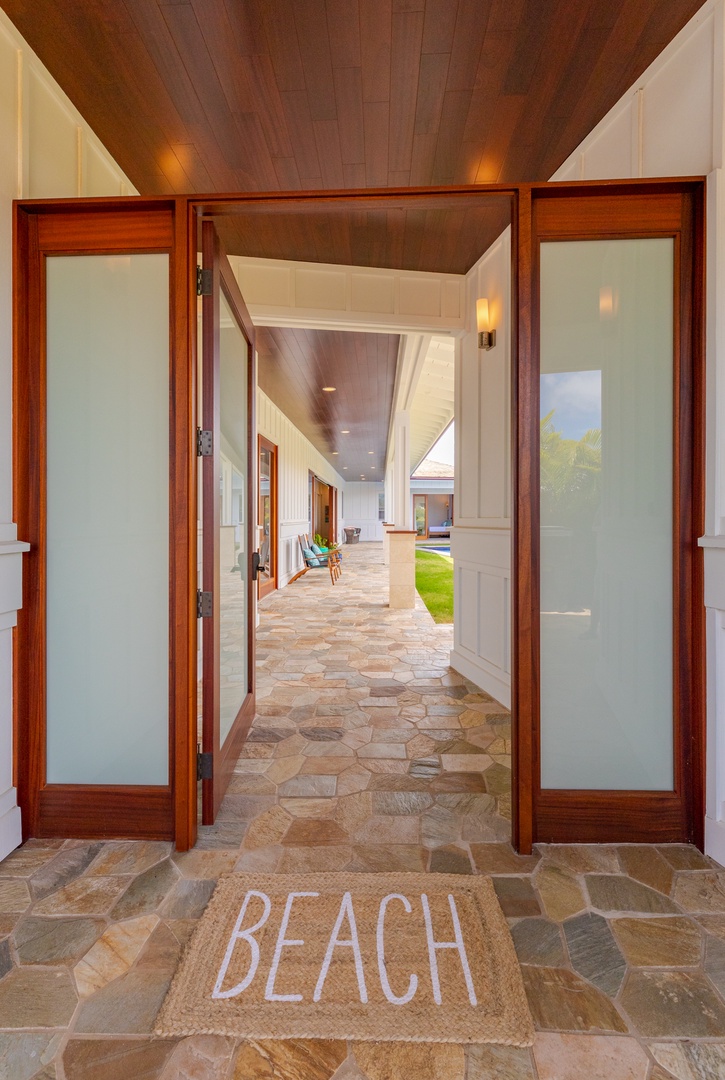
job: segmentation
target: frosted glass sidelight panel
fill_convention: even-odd
[[[673,442],[673,240],[646,239],[541,243],[541,654],[541,782],[544,789],[673,790],[673,620],[672,616]]]
[[[221,293],[220,365],[221,487],[220,558],[220,579],[216,593],[220,598],[220,746],[224,743],[243,704],[249,689],[248,653],[248,615],[249,593],[247,578],[246,517],[247,481],[247,447],[248,431],[247,398],[248,359],[247,342]]]
[[[54,784],[161,785],[168,784],[169,572],[169,256],[153,255],[48,257],[47,265],[47,781]]]

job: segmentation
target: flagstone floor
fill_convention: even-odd
[[[447,667],[452,628],[435,625],[420,603],[414,612],[393,612],[386,607],[386,576],[380,544],[346,548],[343,577],[333,588],[326,573],[312,573],[262,602],[258,640],[258,714],[215,826],[201,829],[196,849],[180,855],[164,843],[32,840],[0,864],[0,1079],[8,1080],[522,1080],[719,1080],[725,1073],[725,871],[687,846],[539,846],[531,857],[518,857],[510,847],[510,724],[506,710]],[[183,948],[221,873],[237,868],[280,872],[301,870],[418,871],[491,874],[513,934],[537,1030],[534,1050],[446,1045],[285,1041],[252,1044],[209,1035],[162,1041],[149,1034]]]

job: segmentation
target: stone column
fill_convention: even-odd
[[[408,410],[403,410],[395,414],[394,423],[394,448],[393,471],[394,499],[394,514],[397,527],[404,531],[412,528],[412,514],[410,484],[410,416]]]
[[[383,522],[383,547],[384,565],[390,565],[390,549],[389,532],[396,528],[392,522]]]
[[[416,590],[415,585],[415,543],[416,533],[412,530],[391,529],[388,534],[390,563],[389,570],[389,608],[394,609],[413,609],[415,605]]]

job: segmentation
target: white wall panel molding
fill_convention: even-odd
[[[511,638],[510,597],[511,536],[509,531],[454,527],[451,538],[451,553],[454,559],[454,646],[450,657],[451,666],[509,708],[511,699],[510,643]]]
[[[390,333],[461,333],[464,328],[465,276],[327,264],[307,263],[233,256],[230,260],[254,323],[261,325],[324,329],[343,329]]]
[[[456,453],[455,467],[456,487],[456,525],[478,527],[496,525],[510,527],[510,465],[511,243],[510,229],[506,229],[468,274],[467,287],[468,331],[458,344],[455,379]],[[490,351],[478,350],[474,306],[479,297],[488,298],[491,323],[497,334],[497,345]]]
[[[349,482],[345,484],[344,501],[344,508],[345,524],[351,527],[359,527],[361,531],[360,542],[374,541],[383,543],[383,531],[382,522],[379,518],[379,494],[385,490],[383,482]]]
[[[645,176],[705,175],[723,164],[723,0],[708,0],[698,12],[590,133],[550,179],[557,181],[625,178]]]

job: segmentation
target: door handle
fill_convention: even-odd
[[[260,553],[256,551],[252,553],[252,580],[255,581],[258,579],[258,574],[261,563]]]

